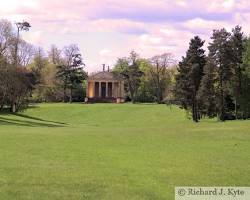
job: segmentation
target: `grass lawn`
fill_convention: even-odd
[[[170,200],[174,199],[174,186],[250,186],[250,121],[234,121],[222,123],[215,120],[205,120],[198,124],[194,123],[186,118],[185,112],[175,107],[170,108],[164,105],[100,104],[91,105],[75,104],[42,104],[33,107],[17,115],[5,114],[0,114],[0,199],[7,200],[42,200],[46,199],[57,200],[91,199],[96,200],[125,200],[146,199],[150,200],[165,199]]]

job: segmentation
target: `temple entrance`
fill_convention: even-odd
[[[94,92],[95,90],[95,95],[93,96],[98,97],[99,97],[99,82],[95,82],[95,88]]]
[[[104,98],[106,97],[106,83],[101,83],[101,97]]]
[[[109,82],[108,85],[108,97],[112,98],[111,97],[113,96],[112,91],[112,82]]]
[[[123,77],[117,74],[107,71],[101,71],[103,72],[98,72],[88,77],[87,81],[86,94],[85,102],[92,103],[120,103],[124,102],[124,82]]]

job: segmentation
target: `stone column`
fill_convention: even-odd
[[[120,98],[121,96],[121,82],[119,80],[118,85],[118,93],[117,97]]]
[[[121,97],[124,98],[125,97],[124,90],[124,81],[122,81],[121,84]]]
[[[105,82],[106,88],[106,99],[108,96],[108,82]]]
[[[114,81],[112,81],[112,92],[111,97],[114,97]]]
[[[89,81],[87,81],[86,86],[86,94],[84,102],[87,103],[88,101],[89,93],[88,89],[89,85]]]
[[[87,81],[86,86],[86,98],[90,97],[89,96],[89,81]]]
[[[99,82],[99,97],[101,97],[101,82]]]

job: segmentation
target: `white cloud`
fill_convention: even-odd
[[[41,46],[46,45],[43,37],[43,32],[41,31],[34,31],[32,32],[26,32],[22,33],[22,37],[27,41],[30,43],[31,43],[37,46]]]
[[[250,22],[250,4],[249,0],[206,0],[178,0],[174,1],[170,0],[129,0],[125,1],[115,0],[74,0],[73,2],[69,0],[55,0],[51,1],[47,0],[0,0],[0,17],[12,20],[12,22],[26,20],[30,22],[33,28],[28,32],[22,32],[22,35],[27,41],[40,46],[49,46],[49,43],[58,43],[59,46],[67,45],[71,42],[78,43],[86,57],[87,70],[94,71],[101,68],[101,64],[104,63],[111,65],[116,61],[117,57],[127,56],[132,49],[136,50],[142,57],[150,57],[156,54],[165,53],[173,53],[176,58],[180,58],[185,52],[192,37],[196,35],[200,35],[202,39],[209,41],[213,29],[225,27],[229,30],[239,23],[249,35],[250,31],[249,20]]]
[[[102,49],[99,53],[100,56],[105,56],[110,54],[111,52],[111,50],[107,49]]]

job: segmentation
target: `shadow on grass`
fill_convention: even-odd
[[[45,120],[38,118],[25,115],[21,114],[11,114],[7,116],[15,116],[19,117],[17,118],[12,119],[14,118],[7,117],[4,115],[0,115],[0,125],[8,125],[32,127],[64,127],[68,124],[64,123],[62,123],[58,122]]]
[[[55,121],[45,120],[40,118],[34,117],[19,113],[16,113],[14,114],[13,115],[24,118],[28,119],[35,120],[43,122],[52,123],[63,125],[68,125],[65,123]]]

